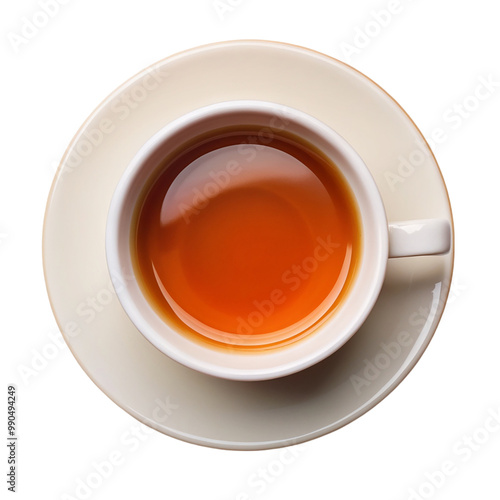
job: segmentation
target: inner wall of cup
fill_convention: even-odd
[[[350,292],[332,318],[323,319],[315,327],[315,334],[306,336],[307,342],[295,342],[286,349],[268,350],[265,355],[268,359],[270,369],[299,355],[304,362],[312,363],[336,349],[351,336],[367,315],[379,291],[384,273],[387,243],[381,235],[380,225],[386,215],[380,216],[380,209],[373,210],[373,189],[374,183],[359,157],[357,166],[349,156],[349,147],[327,127],[322,125],[316,120],[284,107],[280,108],[273,105],[263,106],[259,109],[253,104],[244,109],[228,105],[225,110],[223,105],[214,113],[195,112],[166,127],[149,141],[131,164],[123,182],[121,215],[119,227],[119,265],[123,272],[134,272],[128,239],[133,218],[133,209],[143,187],[159,164],[172,150],[198,136],[215,129],[246,124],[260,126],[278,133],[283,126],[288,133],[294,134],[318,148],[340,168],[352,189],[360,209],[363,233],[363,245],[370,244],[370,252],[362,251],[355,281]],[[238,350],[214,349],[207,345],[195,343],[164,322],[152,308],[142,293],[136,280],[118,294],[125,309],[138,328],[156,347],[183,363],[206,372],[220,375],[223,370],[249,370],[255,368],[249,358],[238,356]],[[304,344],[297,353],[293,354],[296,344]],[[370,190],[366,185],[367,175],[373,185]],[[235,354],[239,360],[234,364]],[[265,371],[265,363],[260,367]]]

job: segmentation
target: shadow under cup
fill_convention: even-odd
[[[140,331],[162,351],[193,368],[220,375],[200,366],[207,363],[206,350],[215,353],[214,365],[227,356],[237,356],[228,364],[243,370],[253,369],[250,353],[259,354],[259,361],[267,356],[269,369],[287,365],[288,372],[296,371],[322,359],[342,345],[358,328],[373,305],[381,286],[387,258],[387,229],[380,231],[380,220],[385,221],[382,203],[370,174],[359,157],[343,139],[321,122],[299,111],[269,103],[221,103],[187,115],[168,125],[148,142],[129,165],[114,195],[108,223],[116,226],[115,237],[107,237],[108,264],[118,267],[118,274],[135,276],[130,285],[117,293],[125,309]],[[265,372],[267,363],[257,362]],[[191,352],[185,357],[187,344]]]

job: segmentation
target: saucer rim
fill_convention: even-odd
[[[72,354],[82,369],[94,384],[113,402],[143,424],[171,437],[202,446],[227,450],[258,450],[279,448],[309,441],[325,435],[341,428],[365,414],[393,392],[414,368],[429,345],[441,321],[450,292],[450,287],[447,288],[442,305],[436,315],[436,323],[425,336],[425,340],[404,370],[394,375],[388,389],[370,400],[340,420],[293,439],[282,439],[263,441],[224,441],[198,437],[192,434],[180,432],[170,427],[157,425],[100,386],[89,373],[83,361],[74,349],[57,315],[47,278],[46,252],[47,240],[47,233],[46,229],[49,210],[52,202],[57,183],[69,153],[89,124],[98,113],[118,95],[152,69],[181,57],[210,49],[242,45],[282,46],[344,67],[355,74],[360,78],[368,80],[396,105],[417,132],[431,155],[440,177],[448,205],[452,237],[450,254],[449,283],[453,275],[455,261],[455,226],[449,194],[442,172],[430,147],[420,130],[408,114],[392,96],[370,78],[355,68],[333,57],[310,48],[279,41],[252,39],[240,39],[206,44],[184,50],[166,57],[139,71],[120,85],[99,103],[82,124],[68,144],[56,172],[48,194],[43,223],[42,240],[42,263],[46,289],[50,306],[57,324]],[[246,383],[244,380],[236,383]]]

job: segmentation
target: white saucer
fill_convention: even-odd
[[[331,432],[359,417],[388,395],[415,365],[433,335],[446,302],[453,265],[453,251],[449,255],[391,260],[381,295],[366,323],[341,350],[312,368],[286,378],[263,382],[234,382],[203,375],[178,364],[155,349],[132,325],[113,292],[105,261],[104,236],[107,211],[113,191],[128,162],[145,141],[169,121],[195,108],[224,100],[253,99],[278,102],[305,111],[332,126],[359,152],[374,176],[383,198],[389,221],[430,218],[452,219],[449,201],[439,168],[416,126],[394,100],[368,78],[340,62],[309,50],[284,44],[258,41],[239,41],[200,47],[168,58],[129,80],[100,104],[73,139],[58,170],[47,205],[43,246],[46,283],[54,313],[69,347],[86,373],[111,399],[137,419],[166,434],[193,443],[227,449],[265,449],[298,443]],[[414,163],[414,172],[407,168],[392,191],[385,172],[396,172],[404,157]]]

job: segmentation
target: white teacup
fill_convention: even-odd
[[[270,102],[241,100],[218,103],[195,110],[171,122],[157,133],[138,151],[120,180],[111,202],[106,229],[106,249],[109,272],[116,284],[115,289],[123,308],[140,332],[158,349],[173,359],[191,368],[207,374],[229,379],[252,381],[276,378],[302,370],[322,360],[340,348],[362,325],[378,298],[384,279],[388,258],[447,253],[451,245],[451,229],[448,221],[431,219],[388,223],[380,194],[368,169],[361,158],[343,138],[323,122],[301,111]],[[135,275],[131,251],[131,227],[140,194],[162,160],[181,145],[215,129],[238,126],[260,127],[272,133],[286,127],[287,133],[297,136],[321,151],[342,173],[356,199],[360,215],[363,244],[354,281],[334,313],[323,319],[312,318],[318,326],[311,333],[287,345],[250,353],[232,349],[213,348],[209,343],[197,342],[163,319],[146,297]]]

